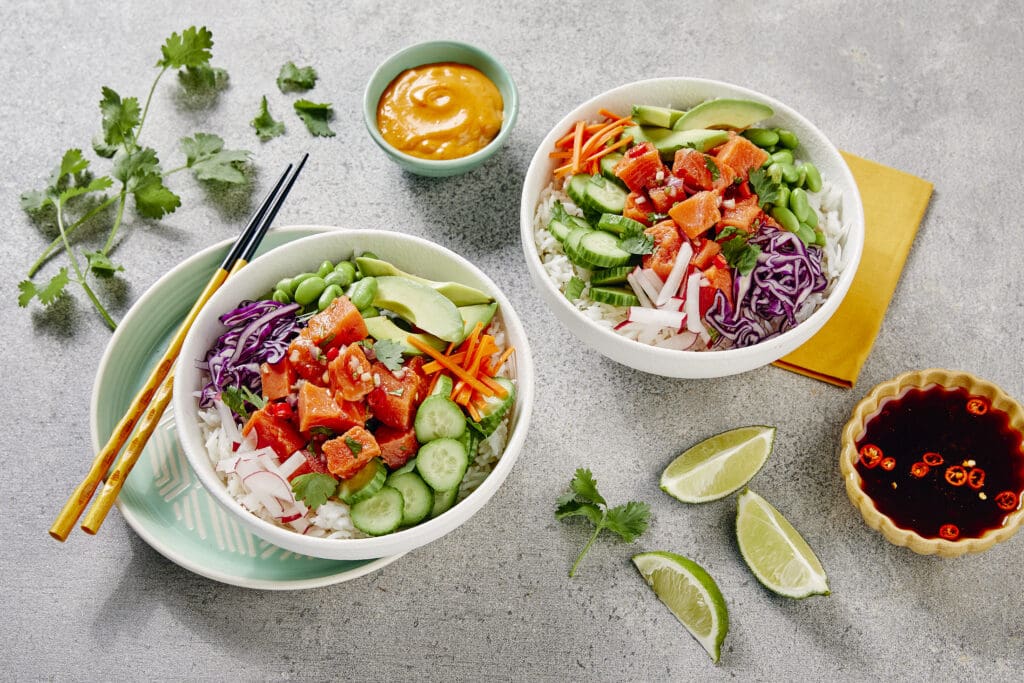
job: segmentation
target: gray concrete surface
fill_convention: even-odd
[[[0,135],[2,346],[8,350],[0,409],[0,604],[0,680],[196,679],[513,680],[807,679],[1006,680],[1018,678],[1024,658],[1024,539],[1018,538],[981,555],[946,562],[893,547],[865,526],[845,497],[836,462],[840,427],[869,387],[907,369],[935,366],[972,370],[1024,399],[1021,347],[1024,325],[1020,105],[1024,98],[1024,13],[1016,2],[712,3],[535,2],[501,3],[180,2],[5,2],[0,9]],[[254,151],[256,197],[284,164],[306,149],[313,155],[279,222],[383,227],[431,238],[473,259],[510,295],[533,341],[539,386],[533,427],[516,468],[496,497],[464,527],[371,576],[329,588],[287,593],[254,592],[202,579],[166,561],[129,530],[116,512],[97,538],[77,534],[61,546],[45,530],[90,457],[88,407],[95,368],[110,336],[79,292],[49,312],[16,307],[16,285],[46,240],[18,208],[17,195],[40,184],[65,148],[87,145],[98,128],[100,85],[144,96],[164,37],[191,24],[205,24],[215,33],[214,61],[230,71],[231,85],[208,110],[191,107],[168,78],[155,94],[146,138],[171,161],[178,136],[205,129]],[[878,340],[855,390],[841,390],[771,367],[718,381],[675,381],[636,373],[582,349],[531,292],[517,235],[519,186],[535,146],[565,111],[602,90],[639,78],[671,75],[714,77],[761,90],[802,111],[844,149],[930,179],[937,189]],[[502,59],[519,83],[523,109],[506,150],[478,172],[444,181],[403,175],[372,143],[359,116],[362,89],[376,63],[404,45],[444,36],[478,44]],[[832,596],[792,602],[767,593],[744,567],[733,540],[731,502],[684,508],[657,490],[657,475],[678,450],[708,435],[750,422],[778,425],[776,452],[753,485],[782,509],[816,549],[831,578]],[[199,249],[236,233],[250,206],[244,197],[212,195],[183,173],[172,180],[183,207],[162,221],[129,221],[115,254],[128,267],[121,284],[103,293],[119,316],[164,272]],[[732,626],[717,668],[641,582],[628,558],[641,549],[669,549],[688,555],[712,571],[727,598]],[[650,531],[634,545],[602,540],[573,580],[565,572],[586,537],[581,526],[554,521],[552,506],[577,466],[590,466],[611,501],[647,500],[655,513]],[[315,65],[323,78],[311,96],[335,104],[337,138],[313,141],[290,116],[288,135],[261,145],[247,126],[263,93],[280,119],[288,102],[273,86],[278,67],[288,59]]]

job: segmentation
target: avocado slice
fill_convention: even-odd
[[[365,257],[357,257],[356,262],[362,274],[376,277],[387,276],[399,276],[425,285],[435,290],[447,298],[456,306],[460,306],[491,303],[494,298],[475,288],[455,282],[442,282],[425,279],[402,271],[390,263],[377,259]]]
[[[631,116],[634,122],[641,125],[653,126],[665,128],[671,128],[677,120],[685,114],[685,112],[665,107],[646,105],[633,105]]]
[[[389,340],[402,345],[402,353],[406,355],[422,355],[421,351],[407,342],[407,338],[411,336],[416,338],[425,344],[439,351],[443,351],[448,346],[446,342],[430,334],[409,332],[396,325],[391,319],[385,316],[375,316],[364,319],[369,335],[378,341]]]
[[[482,323],[485,329],[489,325],[497,309],[497,303],[458,307],[458,310],[464,322],[464,335],[468,336],[478,322]]]
[[[446,341],[459,343],[464,337],[464,324],[457,308],[449,299],[427,285],[402,276],[376,277],[377,291],[373,301],[373,305],[393,312],[413,325]]]
[[[761,103],[749,100],[723,98],[703,102],[688,111],[674,123],[673,130],[680,131],[709,128],[742,130],[772,116],[774,112],[770,107]]]
[[[650,128],[642,128],[644,133],[659,152],[663,159],[672,160],[677,150],[685,147],[697,149],[698,151],[705,152],[727,141],[729,137],[728,131],[703,129],[676,131],[668,129]]]

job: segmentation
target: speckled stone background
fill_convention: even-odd
[[[663,679],[1011,680],[1024,665],[1024,537],[977,556],[941,561],[892,546],[866,527],[845,497],[836,462],[840,429],[854,404],[876,383],[908,369],[935,366],[969,369],[1024,399],[1021,196],[1024,12],[1017,2],[672,2],[657,6],[600,0],[487,4],[459,2],[8,2],[0,6],[0,135],[2,344],[8,351],[3,373],[0,485],[0,679],[658,680]],[[45,530],[89,459],[88,406],[95,369],[110,335],[78,292],[49,311],[16,307],[16,285],[46,240],[19,209],[18,194],[41,183],[64,149],[87,144],[100,125],[96,106],[102,85],[144,97],[163,38],[192,24],[206,24],[215,34],[214,62],[230,71],[231,85],[210,108],[195,108],[168,78],[156,92],[145,137],[172,163],[179,136],[204,129],[254,151],[253,194],[213,195],[184,173],[172,179],[183,208],[162,221],[129,221],[115,252],[128,271],[104,296],[119,317],[164,272],[202,247],[233,235],[283,165],[307,149],[313,157],[278,222],[384,227],[434,239],[473,260],[508,293],[531,336],[539,380],[533,426],[515,470],[493,501],[459,530],[370,576],[329,588],[287,593],[254,592],[202,579],[167,561],[136,536],[115,512],[96,539],[78,533],[61,546]],[[708,76],[764,91],[803,112],[843,149],[930,179],[937,188],[882,330],[855,390],[842,390],[771,367],[715,381],[678,381],[640,374],[597,356],[577,343],[531,292],[517,235],[520,184],[536,145],[564,112],[600,91],[635,79],[672,75]],[[486,166],[464,177],[433,181],[401,173],[372,143],[361,122],[361,92],[372,70],[387,55],[413,42],[438,38],[462,39],[491,51],[506,64],[520,86],[522,112],[506,149]],[[657,474],[680,449],[719,431],[751,422],[778,425],[775,453],[753,483],[804,533],[829,572],[832,596],[794,602],[768,594],[745,568],[734,543],[731,501],[685,508],[657,490]],[[667,549],[689,555],[715,575],[728,601],[732,626],[716,667],[639,579],[628,558],[643,549]],[[566,568],[587,537],[582,526],[555,522],[552,507],[576,466],[590,466],[610,501],[647,500],[655,516],[649,532],[633,545],[603,539],[571,581]],[[273,80],[285,60],[314,64],[322,77],[311,97],[335,104],[337,138],[312,140],[290,113]],[[261,145],[248,125],[263,93],[290,128],[286,136]]]

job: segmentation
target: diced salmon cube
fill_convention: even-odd
[[[375,378],[374,383],[378,385],[368,394],[367,401],[374,418],[387,425],[404,430],[411,428],[420,397],[420,379],[417,373],[404,369],[399,371],[401,376],[397,377],[383,364],[375,362],[372,367],[372,373]]]
[[[728,267],[720,267],[717,265],[712,265],[703,271],[704,275],[708,280],[712,288],[721,290],[725,295],[731,306],[733,302],[732,289],[732,277]]]
[[[721,247],[719,243],[712,239],[704,239],[700,241],[700,245],[692,259],[693,266],[702,270],[710,265],[714,257],[721,252]]]
[[[375,431],[374,435],[381,449],[381,458],[389,468],[396,469],[402,466],[418,453],[419,443],[415,435],[415,430],[411,428],[404,430],[382,425]]]
[[[662,280],[666,280],[671,271],[682,244],[682,239],[673,221],[666,220],[646,229],[645,233],[651,236],[654,241],[654,252],[643,256],[643,267],[653,269]]]
[[[318,313],[311,318],[303,333],[311,339],[314,344],[324,348],[357,342],[365,338],[368,333],[364,320],[350,300],[345,295],[337,298],[323,311]]]
[[[718,222],[721,216],[718,206],[720,197],[717,193],[710,191],[702,191],[675,205],[669,211],[669,215],[683,233],[692,240],[696,239]]]
[[[729,167],[740,177],[745,181],[748,179],[750,170],[760,168],[768,158],[768,153],[741,136],[735,136],[718,148],[716,154],[716,160],[719,165],[725,165]]]
[[[329,365],[330,384],[336,395],[340,396],[347,401],[360,401],[374,388],[374,384],[371,373],[371,365],[364,353],[361,345],[353,343],[348,345]]]
[[[257,448],[270,447],[282,461],[286,459],[295,451],[303,449],[307,442],[306,438],[302,436],[288,420],[271,415],[268,411],[269,405],[253,413],[243,427],[242,434],[247,436],[250,432],[255,431],[257,438]]]
[[[642,193],[636,192],[630,192],[626,199],[623,216],[639,222],[646,226],[651,226],[651,221],[648,216],[652,211],[651,204],[647,198]]]
[[[272,401],[287,397],[291,392],[291,388],[296,380],[296,373],[286,357],[277,363],[272,364],[264,362],[260,367],[262,397],[268,401]]]
[[[658,185],[665,176],[665,167],[656,148],[648,141],[630,148],[616,166],[614,170],[615,175],[624,182],[632,192],[641,192],[646,188]]]
[[[731,226],[747,232],[751,232],[751,227],[761,212],[756,195],[743,200],[737,201],[732,208],[725,208],[721,213],[721,218],[718,223],[719,227]]]
[[[301,334],[290,343],[286,356],[286,358],[291,366],[299,376],[308,381],[321,386],[327,386],[329,379],[327,375],[327,362],[326,357],[322,350],[307,336]]]
[[[300,431],[308,433],[311,429],[318,427],[325,428],[335,432],[342,432],[354,426],[362,426],[365,422],[361,419],[361,414],[357,409],[346,402],[338,402],[330,389],[318,386],[311,383],[304,383],[300,389],[298,400],[298,415]]]
[[[361,427],[353,427],[340,436],[325,442],[322,449],[327,461],[327,466],[330,472],[341,479],[347,479],[353,476],[372,459],[380,455],[381,450],[373,435]]]

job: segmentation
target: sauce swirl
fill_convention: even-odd
[[[492,141],[501,128],[504,102],[498,88],[478,69],[466,65],[446,62],[420,66],[403,71],[387,86],[378,103],[377,125],[383,138],[396,149],[419,158],[441,160],[460,158],[480,150]]]

